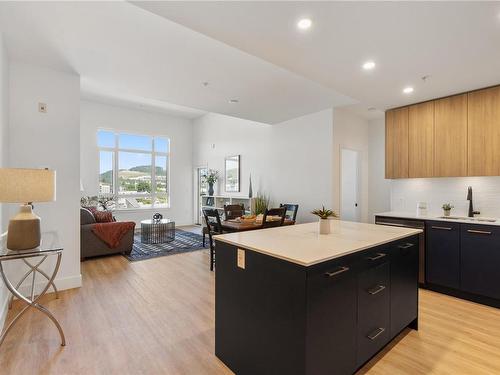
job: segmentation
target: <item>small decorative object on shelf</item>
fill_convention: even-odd
[[[332,217],[338,217],[336,213],[333,210],[327,209],[323,206],[322,205],[322,209],[317,209],[312,211],[311,213],[319,217],[319,233],[322,234],[329,234],[330,232],[330,225],[329,218]]]
[[[455,207],[449,203],[446,203],[442,205],[442,208],[444,212],[444,216],[450,216],[451,210]]]
[[[208,185],[208,195],[213,197],[214,193],[214,183],[218,181],[219,176],[219,172],[218,171],[213,169],[209,169],[204,177],[204,179]]]
[[[156,213],[152,216],[153,222],[158,223],[163,219],[163,215],[160,214],[160,213]]]

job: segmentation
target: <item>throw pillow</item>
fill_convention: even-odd
[[[109,222],[113,222],[113,217],[112,212],[108,211],[96,211],[94,214],[96,221],[96,222],[101,223]]]
[[[97,207],[93,206],[81,206],[91,212],[94,216],[94,218],[97,211],[98,211]]]

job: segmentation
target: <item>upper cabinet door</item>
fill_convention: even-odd
[[[500,86],[468,93],[468,176],[489,176],[500,175]]]
[[[409,132],[409,138],[408,143],[409,147],[408,162],[408,173],[410,178],[421,177],[434,177],[434,101],[414,105],[409,107],[409,120],[408,124]]]
[[[467,94],[463,94],[441,99],[435,101],[434,114],[434,176],[442,177],[467,176]]]
[[[386,111],[386,178],[390,179],[399,178],[408,178],[408,107]]]

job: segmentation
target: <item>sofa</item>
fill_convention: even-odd
[[[81,261],[85,260],[86,258],[104,255],[119,254],[130,254],[132,250],[134,239],[134,230],[131,230],[122,237],[118,246],[114,248],[109,247],[106,243],[94,234],[92,230],[93,226],[96,222],[96,220],[92,212],[84,208],[80,208],[80,221],[81,235],[80,239],[81,251]]]

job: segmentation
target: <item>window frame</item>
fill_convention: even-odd
[[[96,132],[96,143],[98,151],[98,176],[100,185],[100,162],[101,158],[100,155],[101,151],[109,152],[113,152],[113,161],[112,180],[113,192],[111,194],[117,203],[117,207],[114,211],[129,211],[163,209],[171,208],[170,189],[170,172],[171,142],[170,137],[163,135],[154,135],[147,133],[138,133],[126,131],[119,131],[112,129],[99,127]],[[120,152],[143,154],[149,154],[151,157],[151,193],[143,194],[119,194],[119,156]],[[119,148],[119,135],[142,136],[151,137],[151,151],[146,150],[123,148]],[[158,193],[156,188],[157,183],[156,178],[156,156],[166,157],[166,193]],[[151,207],[144,207],[118,208],[118,198],[151,198]],[[99,132],[106,132],[113,133],[114,147],[105,147],[99,145]],[[156,151],[155,146],[155,138],[164,138],[167,142],[167,152]],[[157,196],[162,197],[166,197],[167,201],[167,205],[155,206]]]

